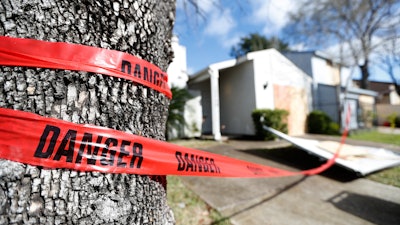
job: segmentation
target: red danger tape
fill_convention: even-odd
[[[158,67],[142,59],[126,53],[117,51],[75,44],[59,42],[51,42],[28,39],[0,36],[0,65],[7,66],[20,66],[57,69],[84,71],[107,75],[132,81],[149,87],[164,94],[170,99],[172,96],[168,83],[168,75]]]
[[[98,171],[106,173],[122,173],[146,175],[175,175],[221,177],[277,177],[299,175],[311,175],[319,173],[333,165],[338,153],[319,168],[298,172],[294,172],[271,167],[180,146],[135,135],[124,132],[96,126],[76,124],[57,119],[47,118],[31,113],[2,108],[0,108],[0,158],[47,168],[64,168],[82,171]]]

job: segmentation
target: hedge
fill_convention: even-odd
[[[256,136],[258,139],[267,140],[274,140],[275,136],[271,133],[270,132],[263,129],[262,124],[280,131],[284,133],[288,133],[287,122],[286,123],[288,114],[289,115],[288,111],[284,110],[277,109],[273,110],[269,109],[255,109],[252,113],[252,117],[254,124],[255,128]],[[263,122],[261,122],[261,118],[263,118]]]
[[[317,110],[315,110],[310,113],[307,118],[307,131],[308,133],[319,134],[323,134],[336,135],[340,133],[340,128],[338,124],[332,121],[332,119],[324,112]]]

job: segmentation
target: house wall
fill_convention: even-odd
[[[354,68],[346,67],[342,67],[340,70],[340,82],[342,87],[353,86],[352,83],[352,78],[354,75]]]
[[[307,74],[306,74],[285,57],[276,50],[270,50],[269,54],[266,54],[255,58],[255,80],[257,104],[257,108],[285,109],[290,113],[287,119],[288,125],[288,130],[290,135],[300,135],[305,133],[305,121],[311,107],[312,96],[311,95],[311,80]],[[265,81],[268,81],[268,85],[266,89],[262,88]]]
[[[367,128],[372,128],[374,119],[375,109],[375,98],[372,96],[364,95],[360,95],[359,97],[360,117],[362,127]]]
[[[389,87],[390,91],[389,97],[390,99],[390,104],[395,105],[400,105],[400,97],[395,90],[395,89],[394,85],[392,85]]]
[[[188,85],[190,90],[200,91],[201,95],[201,99],[202,113],[203,121],[201,127],[201,132],[204,134],[208,134],[212,133],[212,122],[211,101],[211,95],[210,82],[210,78],[205,80],[197,83],[191,84]]]
[[[190,90],[189,92],[192,97],[188,100],[187,101],[184,108],[184,116],[186,124],[186,126],[184,126],[184,136],[187,138],[200,137],[201,135],[201,130],[203,122],[202,108],[201,101],[202,97],[200,91],[196,91]]]
[[[171,45],[174,52],[174,57],[167,70],[168,76],[168,84],[171,88],[172,86],[182,88],[186,87],[186,84],[188,80],[187,70],[186,53],[186,48],[183,46],[179,44],[179,39],[175,35],[172,39]]]
[[[253,122],[251,116],[252,111],[254,110],[256,106],[255,102],[254,81],[253,76],[254,70],[253,65],[253,61],[248,61],[233,67],[220,71],[219,81],[220,87],[220,110],[221,132],[223,134],[230,134],[251,135],[255,134]]]
[[[285,52],[284,55],[286,57],[305,73],[312,78],[313,73],[312,68],[311,59],[313,56],[314,55],[313,52]]]
[[[330,63],[327,64],[331,66],[331,68],[333,76],[333,83],[336,85],[341,85],[341,68],[337,65],[333,65]]]
[[[311,60],[312,68],[312,72],[314,80],[314,82],[321,84],[332,85],[338,85],[340,84],[340,80],[339,76],[340,76],[339,68],[338,68],[331,64],[328,60],[317,57],[313,57]]]
[[[317,84],[316,93],[318,97],[314,99],[314,110],[319,110],[325,112],[334,122],[339,123],[340,119],[339,117],[340,109],[340,101],[338,93],[337,86],[321,84]]]
[[[275,107],[274,101],[273,82],[274,82],[273,77],[273,71],[274,65],[270,58],[270,54],[265,54],[265,56],[256,58],[254,60],[254,76],[255,98],[256,104],[255,108],[260,109],[274,109]]]
[[[307,102],[307,97],[306,92],[304,88],[295,87],[291,86],[285,86],[273,84],[274,92],[274,96],[275,100],[276,108],[281,109],[288,110],[289,114],[287,118],[288,126],[288,135],[301,135],[305,133],[306,122],[306,118],[308,113]]]
[[[376,106],[377,110],[377,115],[378,125],[382,126],[387,120],[388,116],[395,113],[396,114],[399,116],[400,116],[400,105],[381,104],[377,104]]]

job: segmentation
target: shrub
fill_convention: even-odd
[[[395,113],[390,114],[388,117],[387,115],[387,119],[389,123],[391,128],[395,128],[396,124],[396,120],[397,114]]]
[[[395,126],[399,128],[400,128],[400,116],[397,116],[395,120]]]
[[[387,120],[392,128],[399,127],[400,127],[400,116],[395,113],[390,114],[388,117],[387,115]]]
[[[327,134],[334,135],[339,134],[339,132],[340,128],[338,124],[332,121],[332,120],[326,113],[321,111],[315,110],[308,115],[307,120],[307,129],[308,133],[319,134]]]
[[[187,125],[185,121],[185,119],[183,115],[184,109],[186,103],[191,97],[191,96],[188,90],[184,88],[172,87],[171,90],[173,98],[170,100],[168,115],[166,125],[166,131],[165,135],[167,140],[168,140],[172,137],[170,137],[170,132],[175,129],[179,132],[182,126],[186,126]]]
[[[334,135],[339,135],[340,133],[340,128],[339,124],[334,122],[330,122],[328,132],[327,130],[327,134]]]
[[[255,128],[256,136],[259,139],[267,140],[271,140],[275,139],[275,136],[271,133],[270,132],[263,129],[262,124],[280,131],[286,133],[288,132],[287,127],[287,122],[286,124],[288,113],[289,115],[288,111],[276,109],[277,110],[263,109],[255,109],[252,113],[252,117],[254,124]],[[261,118],[263,118],[263,123],[261,123]]]

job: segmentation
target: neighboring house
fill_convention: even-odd
[[[369,81],[369,89],[378,93],[377,103],[376,107],[377,123],[379,125],[383,125],[388,121],[387,117],[393,114],[400,116],[400,97],[395,90],[394,84],[387,82]],[[360,86],[360,81],[358,80],[354,80],[355,85]]]
[[[332,120],[340,124],[343,128],[345,124],[345,118],[344,109],[350,108],[351,112],[350,129],[355,129],[372,126],[372,122],[373,116],[376,112],[375,104],[376,104],[375,100],[378,95],[376,92],[358,88],[352,85],[351,79],[351,69],[334,62],[320,52],[312,51],[306,52],[287,52],[283,53],[285,56],[312,78],[313,82],[312,86],[313,104],[313,110],[320,110],[328,114]]]
[[[249,53],[243,57],[212,64],[203,70],[196,73],[189,79],[188,86],[190,90],[196,90],[201,92],[201,100],[203,119],[202,132],[212,134],[215,140],[221,139],[221,134],[240,135],[254,135],[255,131],[252,119],[251,114],[254,109],[268,108],[269,109],[284,109],[289,111],[288,122],[289,135],[299,135],[304,134],[305,128],[306,118],[311,109],[312,99],[310,88],[312,82],[311,78],[275,49],[268,49]]]
[[[186,124],[177,129],[171,129],[167,131],[170,139],[185,137],[199,137],[201,133],[202,114],[200,102],[202,98],[198,92],[191,91],[192,98],[187,101],[184,110],[183,115],[185,119]],[[188,75],[187,71],[186,48],[179,44],[179,40],[177,36],[173,36],[171,42],[174,53],[174,59],[170,64],[167,71],[168,77],[168,83],[170,87],[187,88]]]
[[[385,104],[396,105],[400,105],[400,96],[396,93],[395,88],[393,83],[389,82],[369,81],[369,85],[368,89],[374,91],[378,93],[377,104]],[[356,86],[360,87],[360,81],[358,80],[353,80]]]

